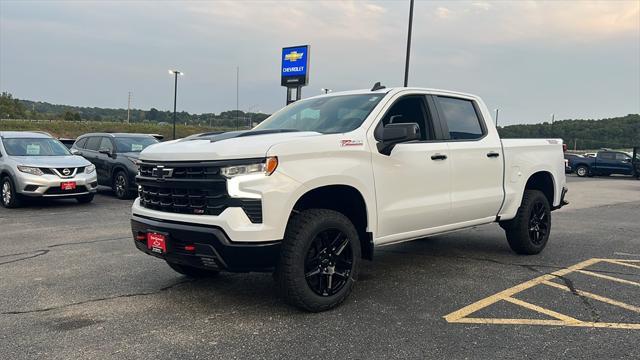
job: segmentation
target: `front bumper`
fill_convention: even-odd
[[[90,174],[81,173],[71,178],[61,178],[55,175],[34,175],[21,173],[17,176],[16,183],[17,192],[22,195],[32,197],[60,198],[69,197],[74,197],[91,194],[97,192],[97,180],[96,173],[94,172]],[[76,182],[76,190],[61,190],[60,186],[62,182]]]
[[[273,271],[278,260],[281,241],[232,243],[222,229],[216,226],[196,225],[132,215],[131,224],[135,246],[141,251],[149,255],[164,259],[169,262],[205,269],[211,269],[238,272],[261,271],[259,272]],[[166,238],[167,251],[163,254],[156,253],[147,248],[146,234],[150,232],[164,234]],[[194,246],[194,251],[189,251],[184,248]]]

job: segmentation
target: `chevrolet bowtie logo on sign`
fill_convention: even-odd
[[[308,44],[303,46],[288,47],[282,49],[281,58],[281,86],[294,87],[305,86],[308,82],[309,50]]]
[[[299,53],[296,51],[291,51],[291,52],[285,55],[285,60],[291,61],[292,62],[296,61],[300,59],[304,56],[304,53]]]

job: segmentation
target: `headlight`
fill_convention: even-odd
[[[94,172],[96,168],[95,169],[95,165],[91,164],[87,166],[86,166],[84,170],[84,171],[86,174],[90,174]]]
[[[228,178],[232,178],[237,176],[262,173],[268,176],[272,174],[276,170],[278,163],[277,157],[267,157],[265,162],[250,164],[225,167],[221,169],[221,174]]]
[[[137,158],[129,157],[126,158],[130,161],[131,161],[136,169],[137,170],[139,170],[139,166],[140,162]]]
[[[40,170],[41,169],[36,167],[22,166],[17,166],[18,170],[22,172],[34,175],[38,175],[39,176],[45,174]]]

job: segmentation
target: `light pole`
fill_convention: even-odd
[[[169,70],[169,73],[174,75],[174,98],[173,119],[173,138],[175,141],[176,137],[176,114],[177,94],[177,81],[178,75],[183,75],[185,74],[177,70]]]
[[[405,70],[404,83],[404,87],[408,86],[409,64],[410,54],[411,40],[412,30],[413,12],[414,4],[414,0],[410,0],[409,22],[408,25],[407,46],[406,53]]]

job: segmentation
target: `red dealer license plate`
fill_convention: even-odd
[[[76,182],[72,181],[68,182],[61,182],[60,186],[62,191],[75,190],[76,188]]]
[[[147,247],[152,251],[158,253],[166,253],[166,236],[162,234],[154,233],[147,233]]]

